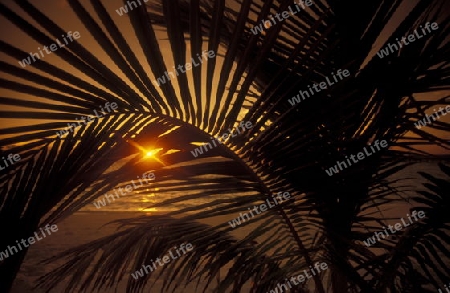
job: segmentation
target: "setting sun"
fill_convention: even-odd
[[[147,158],[151,158],[156,159],[156,154],[160,152],[163,149],[161,148],[156,148],[158,149],[144,150],[144,155],[145,153],[144,157]]]
[[[156,155],[156,151],[154,150],[150,150],[152,151],[148,151],[145,156],[145,157],[149,158],[147,157],[152,157],[155,153]]]
[[[143,154],[143,157],[148,159],[151,158],[156,160],[159,161],[156,157],[156,153],[157,154],[164,148],[147,149],[135,142],[131,140],[127,140],[127,142],[139,149]]]

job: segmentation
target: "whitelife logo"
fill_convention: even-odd
[[[193,65],[196,67],[203,63],[203,59],[207,60],[207,58],[214,58],[215,56],[215,52],[211,50],[209,51],[204,50],[201,56],[197,53],[197,58],[200,63],[195,63],[194,58],[191,57],[192,64],[187,62],[184,66],[185,70],[183,70],[183,65],[178,65],[177,67],[182,73],[186,73],[187,70],[191,70]],[[171,79],[176,77],[175,76],[173,72],[171,72],[165,71],[165,76],[164,76],[157,78],[157,81],[153,80],[153,82],[159,86],[162,84],[164,84],[168,81],[173,80]],[[176,76],[179,76],[179,73],[175,68],[175,66],[172,66],[175,70]],[[208,52],[207,57],[205,52]],[[167,76],[167,81],[166,79]]]
[[[0,250],[0,261],[7,258],[7,257],[11,256],[15,253],[18,253],[18,250],[16,246],[17,245],[19,248],[22,252],[22,248],[21,244],[26,248],[35,243],[37,238],[37,241],[39,241],[46,237],[46,233],[44,233],[43,228],[38,228],[40,229],[42,238],[39,237],[37,232],[34,232],[35,237],[32,236],[27,239],[21,239],[20,244],[18,240],[16,240],[16,241],[16,245],[11,246],[8,245],[6,250],[4,252]],[[50,234],[51,236],[51,232],[57,232],[58,228],[56,224],[51,225],[47,224],[44,229],[47,233],[49,237]],[[27,244],[28,241],[28,246]]]
[[[450,287],[449,289],[450,285],[450,282],[448,285],[444,285],[445,289],[447,293],[450,293]],[[439,287],[438,292],[441,293],[446,293],[444,292],[443,292]]]
[[[402,223],[397,223],[393,226],[389,225],[388,226],[389,231],[393,234],[411,225],[413,222],[410,215],[408,214],[407,213],[407,217],[409,220],[409,224],[406,223],[403,218],[400,219]],[[386,231],[386,227],[382,227],[384,228],[384,232],[386,236],[381,232],[376,232],[375,231],[374,236],[363,241],[365,245],[369,247],[374,244],[378,241],[380,241],[380,235],[381,237],[382,235],[383,239],[390,236],[389,235],[388,231]],[[418,221],[417,216],[421,219],[425,217],[425,213],[422,211],[418,212],[414,210],[412,213],[412,217],[414,217],[415,221]],[[395,228],[395,232],[393,229],[391,228]],[[376,236],[377,240],[375,239]]]
[[[96,118],[102,118],[103,116],[98,113],[96,109],[94,112],[95,118],[94,116],[90,116],[86,117],[87,116],[82,116],[80,121],[78,121],[77,120],[78,125],[77,126],[74,122],[73,124],[67,123],[68,127],[58,132],[56,132],[57,136],[61,138],[63,135],[69,133],[69,129],[73,134],[74,129],[82,125],[80,124],[83,123],[86,125],[91,122]],[[100,112],[104,114],[105,115],[111,113],[111,112],[116,110],[118,107],[117,103],[113,102],[112,103],[106,102],[104,107],[108,112],[106,113],[102,106],[98,106],[101,110]],[[76,118],[76,120],[80,119]]]
[[[211,138],[215,148],[216,147],[217,147],[216,141],[220,144],[224,143],[220,141],[219,138],[222,138],[224,142],[227,138],[238,136],[236,135],[241,133],[239,130],[239,126],[241,129],[243,133],[247,128],[247,130],[253,127],[251,121],[246,121],[248,122],[241,121],[238,127],[235,128],[237,134],[233,135],[233,131],[231,129],[227,129],[229,130],[229,135],[228,133],[224,133],[221,137],[217,138]],[[193,151],[191,151],[192,155],[196,158],[197,157],[201,154],[203,154],[202,146],[204,148],[205,152],[205,153],[209,150],[207,147],[208,145],[211,150],[213,147],[210,143],[205,143],[205,144],[197,148]],[[245,122],[245,127],[244,128],[244,124]]]
[[[255,26],[250,29],[253,34],[256,35],[264,30],[264,28],[268,29],[272,26],[277,24],[277,22],[274,18],[274,17],[270,15],[270,20],[262,20],[260,24],[257,26]],[[303,1],[304,0],[299,0],[298,3],[302,8],[301,8],[296,4],[294,3],[295,7],[295,11],[293,10],[291,6],[289,6],[289,10],[291,15],[294,15],[301,11],[301,9],[305,9],[305,4],[308,8],[309,7],[313,4],[313,0],[309,0]],[[290,17],[289,13],[288,11],[284,11],[280,13],[276,13],[275,16],[278,20],[280,22],[281,22]]]
[[[431,28],[433,31],[439,29],[438,25],[435,21],[430,25],[429,21],[425,25],[424,29],[421,24],[420,27],[423,34],[424,35],[420,35],[418,31],[414,30],[413,34],[409,34],[407,37],[402,37],[400,41],[399,41],[397,37],[396,40],[398,45],[389,43],[388,46],[385,47],[379,51],[377,53],[380,59],[390,54],[389,49],[393,53],[401,48],[402,48],[402,42],[405,46],[417,40],[415,38],[420,39],[427,35],[425,28],[429,33],[431,33]],[[405,40],[408,39],[409,43]]]
[[[103,207],[107,205],[106,199],[109,203],[111,203],[110,199],[112,199],[112,201],[116,201],[115,200],[114,196],[106,193],[106,194],[102,195],[105,197],[103,199],[93,203],[96,208],[99,209]],[[124,193],[121,186],[119,189],[120,193],[122,196],[126,195],[131,192],[135,189],[143,185],[142,181],[143,180],[139,179],[140,185],[136,186],[133,180],[131,180],[133,187],[129,184],[125,186],[125,188],[126,192]],[[155,180],[155,174],[150,172],[151,173],[147,172],[142,175],[142,179],[146,181],[147,184],[149,184],[149,181]],[[117,189],[113,189],[114,193],[118,200],[120,197],[118,193],[117,194]],[[139,176],[136,177],[139,178]]]
[[[116,10],[116,11],[119,16],[123,16],[121,15],[128,13],[128,8],[129,6],[131,12],[133,9],[138,7],[138,4],[134,1],[127,1],[128,7],[125,5]],[[136,0],[139,4],[139,6],[143,4],[139,1],[141,0]],[[143,0],[145,3],[149,1],[150,0]],[[131,5],[132,3],[134,6],[133,8]]]
[[[181,244],[178,250],[176,245],[175,248],[174,246],[175,251],[178,256],[177,258],[173,253],[172,255],[172,250],[169,250],[170,259],[167,254],[166,255],[162,257],[163,263],[161,263],[161,258],[157,258],[156,261],[160,267],[168,263],[172,260],[174,260],[189,252],[193,250],[193,245],[190,243],[185,244]],[[157,269],[156,265],[154,260],[151,260],[152,265],[146,265],[144,264],[141,269],[132,273],[131,274],[134,279],[137,279],[144,276],[144,270],[147,275]],[[180,249],[183,253],[184,254],[180,254]]]
[[[272,202],[268,199],[266,199],[267,206],[265,203],[259,205],[261,212],[258,211],[258,206],[253,206],[253,210],[258,215],[266,211],[271,208],[276,206],[290,199],[290,193],[285,191],[282,195],[282,192],[278,192],[277,196],[273,195],[272,194],[272,198],[274,202],[272,205]],[[245,215],[248,219],[248,221],[255,216],[250,208],[248,208],[249,211],[252,217],[250,219],[250,216],[246,213],[242,214],[240,212],[240,216],[228,222],[231,227],[234,228],[239,225],[241,224],[241,220],[239,219],[242,219],[242,223],[246,222],[244,218]]]
[[[288,280],[286,278],[284,283],[278,283],[276,288],[266,293],[280,293],[287,292],[288,290],[288,285],[291,290],[292,286],[291,281],[295,286],[300,285],[300,284],[318,274],[322,271],[328,269],[328,265],[326,263],[322,262],[323,263],[315,263],[314,268],[311,266],[309,266],[309,272],[312,274],[309,274],[307,270],[303,270],[304,274],[301,274],[297,276],[292,277]]]
[[[0,165],[0,171],[5,169],[9,166],[14,164],[20,160],[21,159],[19,154],[14,154],[14,155],[10,153],[7,157],[7,159],[5,159],[5,157],[2,157],[3,162],[5,166],[6,167],[2,167],[1,162]],[[7,160],[11,163],[9,165],[7,161]]]
[[[60,39],[56,39],[56,44],[51,44],[49,47],[51,51],[48,51],[48,47],[46,46],[43,47],[45,52],[47,53],[47,55],[57,50],[59,45],[59,48],[66,47],[64,46],[69,44],[69,43],[65,37],[64,34],[63,36],[62,34],[65,45],[61,44],[62,43],[58,40]],[[30,65],[31,63],[36,61],[35,56],[39,61],[40,59],[39,54],[37,53],[33,53],[29,52],[29,57],[18,62],[23,68],[27,65]],[[80,35],[78,31],[74,31],[73,36],[71,31],[69,31],[66,36],[72,42],[73,41],[80,38]],[[39,52],[43,59],[44,56],[45,57],[40,47],[38,47]],[[75,39],[72,39],[72,35],[73,37]]]
[[[347,165],[344,161],[340,162],[341,161],[337,161],[337,165],[331,167],[327,170],[325,170],[328,175],[331,176],[335,174],[339,173],[338,166],[341,171],[343,171],[342,165],[346,168],[347,168],[352,165],[351,161],[349,160],[347,156],[346,155],[346,160],[348,164],[348,167]],[[359,152],[357,155],[358,161],[355,157],[355,155],[351,154],[350,157],[354,163],[356,163],[360,160],[363,160],[365,157],[364,153],[368,156],[369,156],[376,152],[372,146],[373,145],[369,144],[370,149],[374,152],[372,153],[371,153],[367,151],[366,147],[363,148],[364,152]],[[378,151],[380,151],[380,146],[384,148],[388,147],[388,144],[386,140],[382,140],[380,143],[377,139],[374,144]]]
[[[419,120],[416,122],[414,124],[417,129],[427,126],[427,120],[429,125],[430,124],[433,122],[430,119],[430,117],[435,121],[439,119],[443,116],[446,116],[449,112],[450,114],[450,105],[449,105],[445,108],[445,113],[444,110],[443,112],[444,108],[441,107],[440,106],[438,111],[440,112],[442,116],[439,116],[439,115],[434,108],[434,113],[430,115],[426,115],[426,117],[421,120]],[[436,114],[436,117],[432,116]]]
[[[298,94],[287,101],[292,105],[290,106],[293,106],[308,98],[312,96],[316,93],[318,93],[322,90],[324,90],[338,82],[343,80],[345,78],[350,76],[350,72],[346,69],[345,70],[339,69],[336,73],[332,73],[333,82],[327,77],[325,78],[326,82],[324,81],[317,84],[308,85],[308,88],[309,92],[300,90]],[[302,97],[302,99],[300,99],[300,94]]]

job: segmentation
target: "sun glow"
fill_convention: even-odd
[[[147,153],[145,155],[146,158],[150,158],[154,156],[157,152],[157,150],[149,150],[151,151],[147,151]]]
[[[145,149],[143,151],[145,160],[146,159],[153,159],[159,161],[156,155],[164,148],[158,148],[156,149],[151,149],[149,150]]]
[[[157,156],[158,153],[164,149],[162,148],[153,148],[147,149],[133,141],[129,140],[126,141],[141,151],[144,159],[150,159],[155,160],[159,162],[164,165],[165,165]]]

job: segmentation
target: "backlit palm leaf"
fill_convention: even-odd
[[[24,127],[6,127],[0,130],[2,146],[24,158],[2,176],[1,220],[14,221],[18,232],[1,241],[2,247],[34,231],[40,222],[56,221],[69,215],[102,194],[148,170],[154,170],[160,197],[176,192],[177,196],[163,200],[152,207],[183,204],[179,209],[165,216],[123,221],[126,230],[66,253],[74,261],[42,279],[40,284],[49,289],[66,275],[72,275],[73,290],[114,286],[115,282],[126,276],[129,293],[143,289],[148,275],[135,283],[127,270],[135,270],[147,260],[170,249],[176,241],[188,241],[198,247],[193,254],[163,270],[174,289],[185,280],[206,277],[210,286],[216,274],[229,261],[235,261],[216,289],[239,291],[246,282],[253,281],[252,292],[266,292],[288,277],[299,274],[315,262],[326,261],[331,269],[313,279],[317,292],[376,292],[376,286],[385,289],[396,276],[396,263],[392,264],[380,284],[373,283],[385,266],[359,240],[379,229],[372,224],[378,217],[365,215],[364,210],[376,211],[393,198],[391,192],[397,192],[388,176],[408,165],[401,157],[421,153],[416,144],[438,144],[448,150],[450,143],[431,132],[415,129],[413,121],[422,118],[424,111],[448,100],[419,102],[412,94],[448,89],[448,45],[449,17],[441,13],[443,1],[420,1],[386,42],[392,42],[425,21],[439,21],[440,29],[429,36],[426,43],[414,42],[397,54],[380,59],[371,50],[396,9],[404,2],[315,1],[314,5],[257,35],[249,30],[270,14],[286,10],[293,1],[152,1],[129,12],[118,21],[113,8],[97,0],[87,2],[70,0],[69,4],[77,18],[102,49],[102,56],[92,53],[83,39],[53,53],[63,59],[67,66],[57,67],[43,59],[23,69],[2,61],[0,87],[20,95],[0,97],[0,103],[6,106],[20,106],[20,111],[1,110],[1,117],[11,119],[44,119],[48,122]],[[40,44],[49,44],[66,31],[29,1],[20,1],[14,9],[0,3],[0,14]],[[228,222],[216,227],[199,224],[194,221],[224,214],[231,219],[280,191],[289,191],[293,199],[258,216],[256,225],[243,240],[233,239]],[[374,139],[385,139],[391,147],[332,177],[327,176],[324,170],[348,154],[355,154]],[[117,103],[118,110],[59,140],[54,132],[66,126],[66,122],[90,113],[108,101]],[[220,135],[242,121],[251,121],[254,128],[197,158],[192,157],[193,142],[211,142],[211,136]],[[217,56],[157,88],[151,81],[171,70],[171,64],[184,64],[205,49],[215,51]],[[350,77],[292,107],[287,100],[314,83],[319,83],[339,69],[349,69]],[[1,286],[8,289],[23,259],[23,253],[0,264],[0,272],[10,281]],[[163,149],[158,161],[146,162],[130,141]],[[21,60],[27,53],[2,40],[0,51],[11,57]],[[414,281],[414,276],[408,273],[397,286],[403,290]],[[449,131],[449,125],[441,121],[427,127]],[[97,263],[95,270],[86,276],[82,274],[91,262]],[[93,260],[100,249],[104,250],[103,263]],[[162,43],[166,38],[169,42],[171,57]],[[413,142],[405,140],[405,133],[414,133]],[[149,233],[156,226],[166,227],[159,233]],[[198,198],[203,198],[204,205],[195,205]],[[27,95],[34,97],[32,102],[24,102]],[[39,29],[30,23],[31,18],[39,24]],[[426,232],[414,229],[418,237]],[[67,68],[69,63],[79,74]]]

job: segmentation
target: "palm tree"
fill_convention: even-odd
[[[117,19],[114,9],[99,0],[92,0],[90,4],[68,0],[76,17],[104,51],[100,56],[91,52],[82,39],[52,53],[64,59],[60,67],[44,59],[22,68],[1,60],[1,88],[11,91],[0,98],[1,105],[20,107],[19,111],[1,110],[1,117],[9,119],[45,119],[45,122],[26,126],[7,126],[1,129],[1,144],[12,153],[20,153],[22,160],[1,174],[0,220],[11,223],[13,232],[0,240],[0,247],[5,247],[18,239],[25,238],[43,224],[56,222],[68,216],[104,193],[150,169],[155,171],[160,196],[175,192],[181,194],[153,205],[159,207],[183,203],[183,207],[165,215],[118,221],[123,229],[115,234],[71,250],[55,258],[68,257],[67,264],[42,278],[39,284],[48,289],[70,275],[69,290],[112,287],[123,277],[128,278],[127,292],[142,292],[150,276],[135,280],[124,271],[133,271],[182,242],[192,243],[195,250],[160,270],[159,275],[165,275],[164,290],[180,288],[182,281],[192,282],[203,277],[210,287],[222,269],[229,268],[214,290],[239,292],[246,282],[253,281],[251,292],[268,292],[288,277],[298,275],[317,262],[326,262],[329,268],[302,285],[292,288],[291,292],[309,292],[312,285],[317,292],[432,292],[447,280],[450,270],[444,265],[449,256],[448,220],[444,211],[449,205],[442,192],[448,185],[431,177],[433,194],[421,193],[415,200],[426,205],[428,218],[426,223],[404,231],[395,239],[386,239],[373,246],[382,252],[376,253],[361,242],[387,223],[379,214],[388,204],[404,201],[390,176],[412,164],[407,158],[418,154],[430,156],[421,146],[436,145],[448,150],[450,142],[438,135],[438,131],[449,133],[449,124],[439,120],[421,130],[413,122],[424,117],[425,110],[448,103],[448,97],[432,100],[420,100],[416,95],[448,89],[449,21],[444,0],[418,0],[415,6],[405,1],[345,1],[321,0],[256,35],[250,29],[277,13],[287,12],[293,1],[221,0],[191,0],[149,1]],[[14,9],[0,2],[0,13],[12,24],[41,44],[49,44],[67,31],[29,1],[20,1]],[[233,229],[226,223],[215,226],[196,222],[223,214],[235,219],[237,214],[262,203],[278,192],[289,192],[293,198],[239,226],[254,225],[250,233],[241,239],[231,236]],[[427,22],[439,22],[439,28],[423,40],[414,42],[382,59],[375,55],[374,44],[384,37],[381,48]],[[158,87],[151,81],[171,70],[163,44],[168,39],[173,64],[185,64],[206,49],[215,52],[217,56]],[[389,146],[331,177],[324,170],[350,154],[355,154],[377,139],[387,141]],[[237,126],[242,121],[253,123],[251,129],[197,157],[191,154],[196,142],[211,143],[211,138]],[[26,248],[0,263],[1,292],[9,291],[26,253]],[[107,102],[118,104],[118,109],[61,137],[54,133],[81,116],[89,115]],[[292,106],[287,100],[345,68],[350,76]],[[2,40],[1,52],[21,61],[28,53]],[[151,163],[142,159],[142,150],[136,147],[150,145],[159,152]],[[385,31],[397,12],[405,7],[411,10],[393,30]],[[126,36],[133,36],[141,48],[135,48]],[[101,62],[105,55],[112,61],[109,66]],[[96,270],[83,274],[94,262]],[[197,198],[202,198],[205,204],[195,205]],[[442,264],[435,255],[443,255]]]

